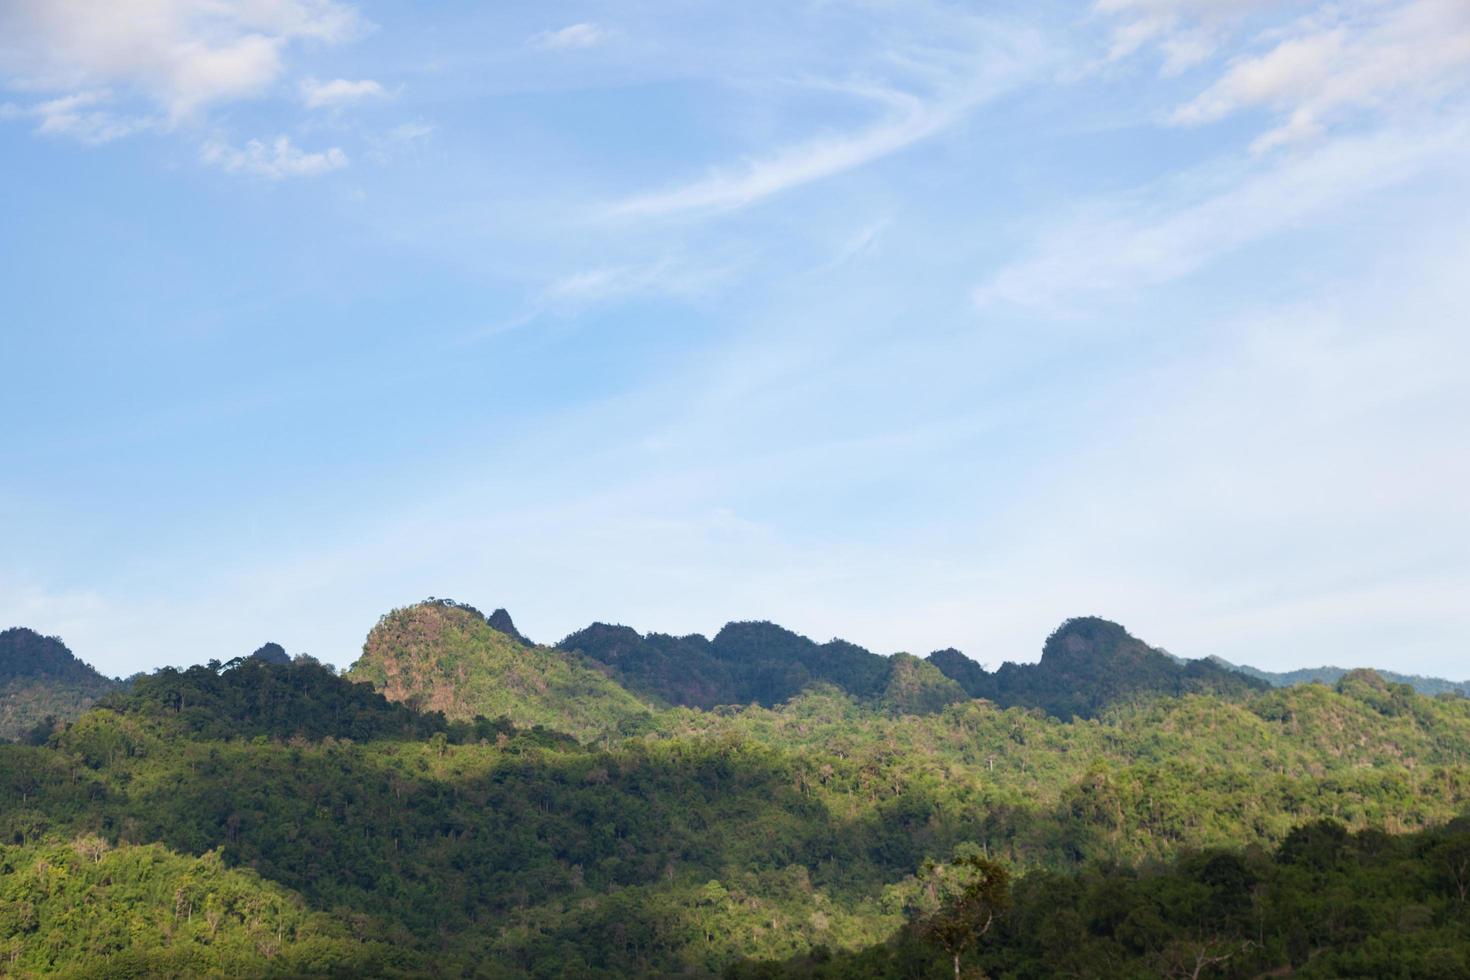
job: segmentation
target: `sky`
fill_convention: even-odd
[[[0,622],[53,634],[109,675],[241,655],[270,640],[345,667],[380,614],[432,595],[510,610],[522,632],[549,643],[593,621],[710,635],[729,619],[770,619],[822,641],[836,635],[882,652],[957,647],[984,664],[1036,660],[1045,636],[1068,616],[1102,615],[1176,654],[1286,669],[1330,663],[1470,678],[1470,5],[1461,0],[1127,0],[940,3],[932,0],[426,4],[295,0],[0,0]]]

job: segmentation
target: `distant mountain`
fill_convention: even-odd
[[[1269,687],[1265,682],[1204,660],[1182,661],[1137,639],[1118,624],[1095,617],[1070,618],[1047,639],[1039,664],[1005,663],[992,674],[951,648],[932,654],[928,661],[963,687],[971,697],[990,699],[1003,707],[1036,707],[1060,718],[1093,717],[1112,704],[1140,696],[1197,693],[1238,696]]]
[[[1211,656],[1205,659],[1218,666],[1265,682],[1273,687],[1288,687],[1306,683],[1321,683],[1330,686],[1335,685],[1352,670],[1334,666],[1306,668],[1283,672],[1271,672],[1248,666],[1234,664],[1218,657]],[[1431,695],[1454,693],[1470,697],[1470,681],[1455,681],[1419,675],[1406,675],[1375,667],[1376,673],[1389,682],[1409,685],[1420,694]]]
[[[42,635],[28,628],[11,628],[0,632],[0,740],[23,738],[49,717],[68,722],[78,717],[99,698],[119,687],[121,682],[103,675],[74,656],[60,639]]]
[[[487,618],[487,623],[494,629],[526,645],[534,645],[533,642],[519,632],[507,610],[503,608],[497,608]]]
[[[283,739],[299,737],[314,741],[330,736],[364,742],[376,739],[426,738],[447,727],[444,717],[416,712],[406,705],[390,702],[367,685],[338,676],[335,670],[305,656],[296,660],[254,655],[218,667],[196,665],[182,671],[169,666],[135,679],[127,690],[109,695],[98,707],[156,722],[159,734],[210,739],[273,737]]]
[[[1039,664],[1005,664],[993,674],[955,649],[937,651],[924,661],[902,654],[886,657],[839,639],[820,644],[769,622],[730,622],[711,640],[699,635],[640,634],[629,627],[597,624],[569,636],[557,646],[606,664],[614,678],[631,690],[666,703],[708,709],[718,705],[745,704],[778,705],[816,684],[832,684],[858,699],[883,704],[905,713],[928,713],[965,698],[983,698],[1004,706],[1037,707],[1061,718],[1092,717],[1112,703],[1142,695],[1205,692],[1234,696],[1267,688],[1265,683],[1206,661],[1180,661],[1128,634],[1120,625],[1089,616],[1068,621],[1048,639]]]
[[[291,658],[280,644],[272,642],[267,642],[251,654],[251,659],[258,660],[277,665],[285,665],[291,663]]]
[[[451,719],[504,718],[521,727],[541,726],[581,737],[603,736],[641,726],[650,716],[649,707],[584,659],[564,651],[532,645],[518,634],[503,633],[475,608],[444,599],[432,599],[385,614],[368,635],[361,657],[345,675],[349,680],[369,683],[389,699],[423,711],[438,711]],[[500,622],[509,624],[508,614]]]
[[[614,678],[631,690],[669,704],[707,709],[720,705],[779,705],[819,682],[831,684],[860,699],[908,706],[904,710],[934,710],[965,695],[963,690],[913,657],[910,663],[883,656],[837,638],[821,644],[769,622],[731,622],[711,640],[699,634],[680,637],[657,633],[641,634],[631,628],[598,623],[565,638],[557,647],[581,654],[606,665]]]
[[[949,705],[969,700],[969,696],[962,686],[944,674],[931,663],[906,653],[897,653],[890,658],[890,669],[881,702],[895,714],[931,714],[940,712]]]

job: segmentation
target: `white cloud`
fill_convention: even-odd
[[[1275,124],[1252,143],[1257,154],[1320,135],[1334,126],[1371,112],[1396,123],[1408,112],[1470,86],[1470,5],[1463,0],[1348,0],[1271,4],[1258,0],[1098,0],[1093,11],[1121,22],[1115,28],[1109,57],[1115,61],[1153,46],[1162,56],[1165,75],[1200,65],[1217,55],[1231,38],[1248,27],[1258,28],[1199,95],[1176,110],[1169,120],[1178,125],[1201,125],[1247,110],[1263,110],[1275,116]],[[1276,18],[1264,28],[1252,20],[1269,14]]]
[[[786,148],[735,170],[717,171],[703,179],[671,189],[628,198],[609,209],[610,217],[658,216],[693,211],[717,211],[741,207],[788,189],[838,174],[891,154],[939,132],[961,116],[963,105],[927,105],[917,99],[907,98],[907,110],[895,119],[887,120],[858,133],[817,140]]]
[[[0,119],[36,119],[36,130],[39,134],[68,137],[87,144],[96,145],[156,127],[156,120],[119,113],[107,108],[114,98],[106,89],[79,92],[23,107],[7,103]]]
[[[1150,45],[1157,47],[1164,56],[1165,74],[1178,72],[1204,61],[1213,54],[1231,30],[1257,9],[1279,4],[1279,0],[1097,0],[1093,7],[1097,13],[1123,20],[1113,33],[1109,57],[1115,60],[1130,56]]]
[[[282,135],[267,143],[252,139],[241,149],[216,141],[207,142],[201,150],[201,160],[227,172],[277,180],[294,177],[318,176],[347,166],[349,161],[344,151],[334,147],[320,152],[306,152],[295,146],[289,137]]]
[[[1243,110],[1263,108],[1284,117],[1284,121],[1258,138],[1253,148],[1260,152],[1323,132],[1327,126],[1358,111],[1376,111],[1389,117],[1467,86],[1470,81],[1470,5],[1461,0],[1414,0],[1399,5],[1328,8],[1294,25],[1263,54],[1236,58],[1221,78],[1173,115],[1173,122],[1188,125],[1206,124]]]
[[[294,41],[338,42],[361,33],[367,25],[351,5],[330,0],[114,0],[104,5],[85,0],[10,0],[0,8],[0,67],[13,89],[67,95],[104,88],[142,98],[171,123],[189,118],[208,105],[261,95],[284,71],[283,51]]]
[[[392,128],[388,133],[388,138],[394,142],[405,143],[413,142],[427,138],[434,133],[435,127],[431,124],[419,121],[411,121]]]
[[[322,108],[335,107],[366,99],[379,98],[386,94],[382,84],[370,79],[357,80],[339,79],[323,82],[310,78],[302,82],[301,93],[303,102],[309,108]]]
[[[881,115],[865,127],[817,137],[746,156],[739,165],[711,168],[704,177],[668,188],[632,196],[612,204],[602,213],[609,218],[642,218],[737,209],[791,189],[829,178],[904,150],[954,126],[997,95],[1047,70],[1055,55],[1032,29],[976,18],[945,22],[946,34],[884,45],[881,55],[840,82],[816,77],[783,80],[786,84],[842,96],[880,108]]]
[[[609,32],[596,24],[588,22],[580,22],[557,30],[538,33],[531,38],[529,43],[534,47],[549,50],[570,50],[589,49],[605,42],[609,36]]]

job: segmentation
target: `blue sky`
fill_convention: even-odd
[[[0,366],[1,621],[55,633],[111,674],[244,653],[269,638],[345,666],[380,613],[431,594],[510,609],[525,632],[548,642],[597,619],[668,632],[712,631],[729,618],[770,618],[823,640],[836,634],[884,652],[957,646],[984,663],[1034,659],[1047,632],[1068,615],[1101,614],[1184,656],[1215,654],[1277,670],[1329,662],[1470,677],[1470,8],[1460,0],[1099,0],[1095,3],[350,3],[331,0],[0,0]]]

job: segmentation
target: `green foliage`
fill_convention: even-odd
[[[418,710],[438,712],[451,719],[466,720],[476,716],[503,718],[520,727],[540,725],[583,738],[604,737],[638,729],[651,716],[649,707],[599,671],[562,651],[528,645],[523,639],[494,629],[477,610],[445,600],[432,600],[388,613],[369,633],[362,656],[345,675],[352,680],[367,683],[392,701],[402,702]]]
[[[383,738],[424,738],[447,727],[443,715],[426,715],[385,699],[368,685],[339,677],[332,669],[309,660],[282,663],[252,656],[225,670],[198,665],[181,672],[169,667],[135,680],[128,691],[103,700],[103,706],[125,714],[141,715],[163,722],[169,730],[207,739],[299,736],[313,741],[329,736],[359,740]]]
[[[0,972],[25,975],[141,977],[256,976],[379,976],[408,971],[416,964],[409,956],[387,944],[353,935],[348,924],[309,909],[300,896],[260,878],[251,870],[227,868],[216,850],[188,858],[157,844],[114,846],[95,834],[82,834],[70,842],[18,847],[0,845]]]
[[[739,622],[727,624],[711,641],[700,635],[674,637],[662,634],[641,635],[627,627],[596,624],[564,639],[558,647],[576,652],[607,665],[623,685],[664,703],[709,709],[722,705],[778,705],[816,684],[828,683],[860,698],[879,698],[885,691],[892,667],[888,659],[841,640],[820,644],[768,622]]]
[[[1368,976],[1392,958],[1450,976],[1467,949],[1458,927],[1470,888],[1470,826],[1449,823],[1470,804],[1470,701],[1429,699],[1365,675],[1328,687],[1121,697],[1085,720],[958,697],[934,664],[897,656],[855,694],[816,675],[844,657],[802,665],[801,693],[773,706],[650,710],[631,697],[602,699],[612,681],[566,652],[529,646],[460,607],[437,604],[386,618],[359,666],[399,701],[305,661],[159,671],[33,746],[0,744],[0,843],[5,849],[3,886],[37,909],[37,878],[15,878],[46,854],[161,855],[147,875],[119,867],[117,904],[103,891],[62,893],[48,912],[44,963],[30,931],[9,948],[15,972],[169,975],[339,972],[558,977],[761,975],[920,976],[982,970],[993,976],[1159,976],[1203,966],[1202,976],[1291,965],[1304,975]],[[268,956],[248,916],[225,914],[203,954],[180,939],[173,898],[184,875],[241,875],[217,890],[261,900],[286,940]],[[417,710],[411,702],[439,697],[435,683],[493,710],[522,697],[519,715],[586,736]],[[969,884],[999,881],[1009,874],[1011,904],[977,943],[968,941],[999,892],[967,894]],[[1396,933],[1383,927],[1379,887],[1396,889]],[[142,916],[140,942],[118,952],[109,938]],[[583,670],[598,680],[587,703],[570,703]],[[19,913],[0,924],[8,941],[33,919]],[[1263,913],[1302,925],[1263,933]],[[530,683],[531,669],[553,672],[543,689]]]
[[[984,901],[969,906],[951,901],[933,914],[918,916],[886,943],[850,954],[810,953],[782,962],[744,962],[726,971],[730,978],[941,978],[964,971],[976,976],[1031,978],[1077,976],[1101,978],[1184,977],[1462,977],[1470,973],[1470,907],[1445,872],[1459,866],[1446,856],[1470,845],[1470,820],[1399,838],[1368,830],[1353,835],[1334,821],[1319,821],[1294,830],[1273,854],[1259,848],[1190,851],[1168,862],[1137,867],[1094,864],[1075,874],[1034,873],[1018,881],[1007,910],[990,920]]]
[[[0,630],[0,740],[43,740],[57,721],[69,721],[78,717],[97,700],[120,686],[120,682],[106,677],[75,657],[58,638],[44,636],[25,628]]]
[[[1285,687],[1308,683],[1316,683],[1333,686],[1351,672],[1345,668],[1329,666],[1301,669],[1284,672],[1270,672],[1247,666],[1233,664],[1215,656],[1206,659],[1223,668],[1241,673],[1266,682],[1275,687]],[[1409,685],[1418,693],[1431,696],[1444,694],[1470,697],[1470,681],[1455,681],[1419,675],[1409,675],[1378,669],[1376,673],[1389,683]]]
[[[947,706],[968,700],[968,696],[958,683],[947,677],[932,664],[905,653],[898,653],[891,658],[889,676],[880,702],[897,714],[931,714],[940,712]]]
[[[1094,717],[1111,706],[1146,696],[1178,696],[1188,693],[1208,693],[1237,698],[1269,686],[1263,681],[1242,675],[1210,661],[1181,661],[1138,640],[1117,624],[1091,616],[1068,620],[1047,639],[1039,664],[1006,663],[992,675],[951,649],[937,652],[929,658],[936,667],[961,684],[972,697],[990,699],[1003,706],[1037,707],[1061,719]]]
[[[972,851],[959,856],[950,866],[927,863],[922,876],[931,897],[938,900],[939,906],[922,921],[918,934],[924,939],[937,945],[951,956],[956,978],[961,975],[961,957],[984,939],[996,922],[1010,907],[1010,872],[1000,863]]]

